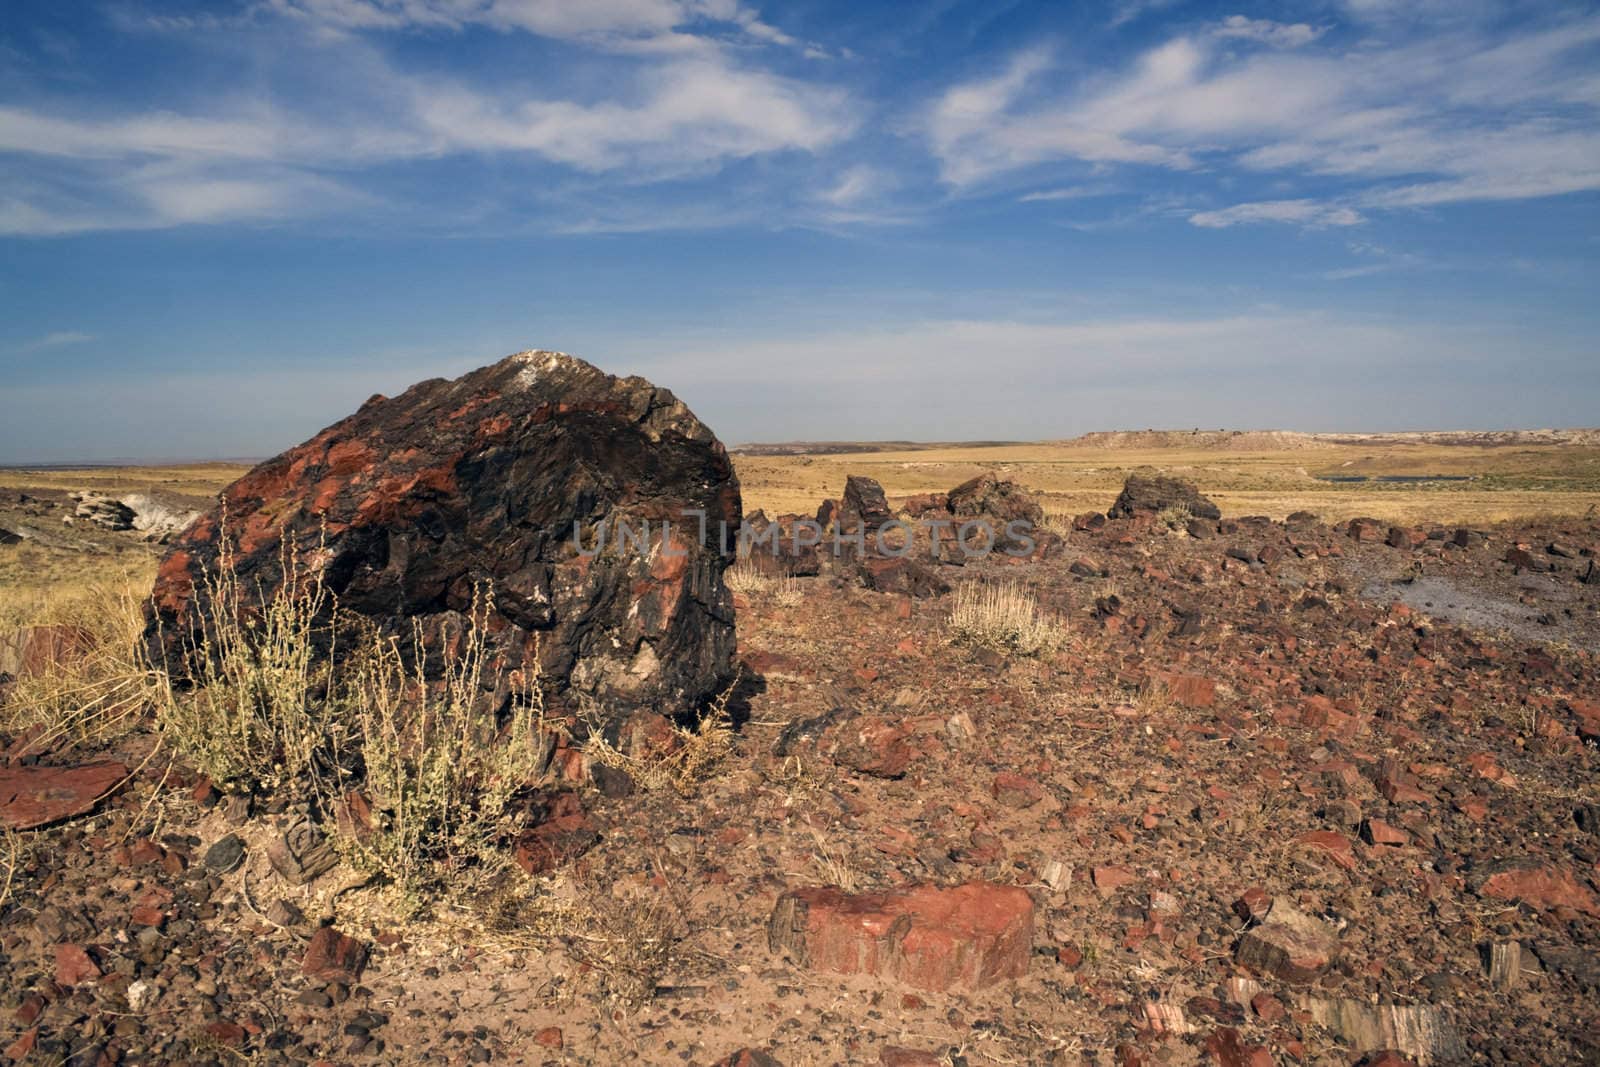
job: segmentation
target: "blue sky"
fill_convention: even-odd
[[[715,0],[242,0],[236,3],[7,0],[0,20],[0,461],[268,455],[301,440],[367,398],[531,347],[559,348],[673,388],[728,442],[800,438],[1055,438],[1095,429],[1173,426],[1377,429],[1599,424],[1600,6],[1475,0],[1330,0],[1265,4],[1135,0],[1080,4],[963,0],[911,3]]]

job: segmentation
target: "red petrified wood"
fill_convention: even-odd
[[[90,811],[99,800],[127,776],[127,768],[120,763],[102,762],[73,767],[43,766],[16,766],[0,769],[0,823],[18,830],[31,829]]]
[[[950,888],[923,885],[899,891],[851,895],[835,887],[813,887],[788,891],[779,900],[769,922],[769,944],[773,952],[786,952],[801,965],[838,974],[867,973],[939,993],[954,988],[977,989],[1026,974],[1031,949],[1034,908],[1030,896],[1020,888],[976,882]]]

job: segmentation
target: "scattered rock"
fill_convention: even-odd
[[[1371,1005],[1357,999],[1312,999],[1309,1008],[1313,1020],[1336,1035],[1358,1052],[1397,1050],[1416,1059],[1420,1067],[1436,1064],[1446,1065],[1464,1062],[1466,1043],[1440,1007],[1424,1004],[1400,1005]]]
[[[907,556],[874,557],[863,558],[858,564],[858,573],[863,585],[878,592],[909,595],[920,598],[939,596],[950,591],[950,584],[925,565]]]
[[[132,529],[143,534],[146,541],[165,543],[201,516],[199,511],[168,504],[148,494],[138,493],[123,496],[119,502],[132,513]]]
[[[55,949],[55,980],[60,986],[69,987],[97,980],[102,976],[102,971],[83,946],[75,944],[60,944]]]
[[[1310,983],[1329,967],[1339,950],[1337,933],[1331,925],[1280,901],[1273,905],[1264,922],[1245,931],[1238,942],[1235,955],[1236,962],[1261,974],[1274,976],[1286,982]]]
[[[1010,772],[1002,772],[996,776],[991,785],[991,791],[997,801],[1005,806],[1015,808],[1026,808],[1043,800],[1045,792],[1042,786],[1035,780]]]
[[[768,925],[769,946],[774,953],[786,953],[803,967],[840,974],[867,973],[937,993],[953,989],[979,989],[1025,974],[1032,951],[1033,903],[1026,892],[1020,888],[977,882],[949,888],[926,885],[895,891],[852,895],[831,886],[786,891],[779,899]]]
[[[580,856],[598,842],[600,835],[582,806],[579,796],[573,792],[560,792],[550,800],[544,817],[536,825],[517,840],[514,851],[516,862],[530,875],[546,874]]]
[[[96,493],[72,493],[72,499],[78,502],[74,512],[74,519],[83,520],[112,531],[125,531],[134,529],[135,512],[129,507],[120,501]]]
[[[731,1053],[713,1063],[710,1067],[783,1067],[782,1063],[766,1051],[752,1048],[746,1048]]]
[[[227,874],[235,870],[243,863],[245,852],[245,842],[236,834],[230,833],[214,843],[206,852],[204,862],[208,868],[220,874]]]
[[[1222,1027],[1213,1031],[1205,1040],[1205,1047],[1218,1067],[1273,1067],[1273,1058],[1266,1047],[1246,1044],[1238,1030],[1231,1027]]]
[[[308,977],[321,982],[351,985],[358,981],[365,967],[368,953],[364,944],[352,937],[342,934],[332,926],[323,926],[317,930],[308,944],[302,963],[302,973]]]
[[[309,820],[302,819],[292,824],[285,833],[267,846],[266,856],[275,871],[292,885],[303,885],[332,870],[338,864],[338,856],[319,828]]]
[[[1515,900],[1540,909],[1566,908],[1590,916],[1600,916],[1600,899],[1569,870],[1550,864],[1543,864],[1529,860],[1507,860],[1491,864],[1478,874],[1475,891],[1481,896],[1502,900]]]

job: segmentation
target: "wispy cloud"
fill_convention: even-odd
[[[24,346],[27,351],[34,351],[86,343],[96,340],[95,335],[77,331],[58,331],[46,335]]]
[[[644,45],[663,50],[698,47],[702,42],[689,30],[701,24],[722,24],[757,42],[822,52],[763,20],[757,11],[731,0],[541,0],[267,0],[274,10],[306,21],[325,31],[342,32],[380,30],[459,30],[476,24],[504,32],[521,31],[549,38],[579,40],[597,44]]]
[[[69,346],[85,344],[96,340],[95,335],[78,331],[57,331],[42,336],[19,345],[15,350],[18,354],[30,354]]]
[[[1153,46],[1117,75],[1071,78],[1046,53],[1021,52],[1001,74],[955,86],[932,104],[927,137],[947,182],[966,187],[1008,172],[1054,164],[1139,165],[1179,171],[1223,169],[1339,177],[1365,186],[1350,198],[1369,208],[1393,208],[1471,200],[1522,199],[1600,188],[1600,80],[1593,77],[1593,50],[1600,37],[1600,16],[1556,18],[1493,35],[1471,26],[1393,43],[1385,38],[1318,48],[1319,28],[1239,18]],[[1228,48],[1240,42],[1271,47]]]
[[[1213,36],[1223,39],[1236,39],[1252,41],[1278,48],[1296,48],[1310,43],[1326,32],[1326,27],[1316,27],[1303,23],[1287,24],[1264,19],[1253,19],[1240,15],[1233,15],[1225,19],[1222,24],[1212,31]]]
[[[1205,228],[1224,228],[1241,224],[1269,222],[1297,224],[1309,228],[1358,225],[1365,221],[1359,213],[1347,207],[1323,203],[1308,199],[1294,199],[1237,204],[1225,209],[1200,212],[1190,215],[1189,220],[1193,225]]]
[[[460,157],[515,157],[636,185],[713,172],[736,161],[778,152],[817,153],[851,134],[859,122],[847,94],[834,87],[773,72],[748,48],[725,44],[726,36],[804,50],[806,46],[730,0],[602,0],[581,4],[538,0],[271,0],[241,30],[266,81],[300,82],[295,93],[220,93],[176,106],[153,108],[84,107],[81,102],[0,106],[0,175],[6,156],[37,161],[0,196],[0,233],[40,235],[198,224],[310,218],[384,203],[363,179],[374,167]],[[535,81],[408,70],[367,35],[403,31],[455,34],[472,25],[557,39],[584,78]],[[200,27],[161,26],[199,47],[212,33]],[[304,28],[319,35],[308,45]]]

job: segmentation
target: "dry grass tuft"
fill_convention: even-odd
[[[804,590],[800,579],[790,576],[777,576],[764,573],[748,558],[743,558],[725,572],[725,582],[735,592],[755,597],[768,597],[781,606],[792,607],[804,600]]]
[[[142,600],[132,584],[88,585],[70,595],[41,603],[31,624],[61,629],[60,653],[10,684],[0,705],[0,730],[13,734],[32,733],[32,750],[45,752],[63,743],[93,745],[132,729],[161,692],[161,678],[146,668],[140,650],[143,627]]]
[[[958,587],[954,595],[947,626],[953,638],[959,642],[1007,653],[1037,655],[1058,647],[1063,637],[1061,621],[1041,613],[1034,598],[1025,588],[1014,582],[968,582]]]

